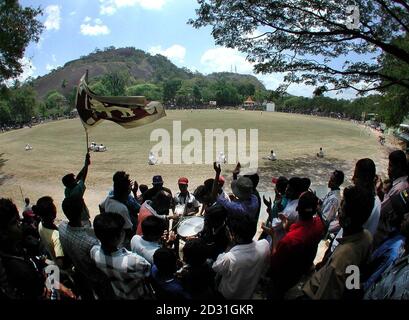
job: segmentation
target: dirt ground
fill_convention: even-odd
[[[115,124],[106,122],[91,130],[89,140],[106,145],[109,151],[101,153],[92,153],[85,200],[93,217],[98,213],[98,205],[105,197],[112,184],[112,174],[118,170],[124,170],[130,173],[131,177],[139,182],[150,186],[153,175],[162,174],[166,186],[177,192],[177,179],[181,176],[189,177],[191,190],[214,175],[212,166],[207,164],[189,165],[184,164],[180,165],[173,164],[149,166],[147,160],[149,151],[157,142],[150,141],[150,135],[154,129],[163,128],[171,132],[173,121],[181,121],[183,129],[195,128],[202,132],[207,128],[235,129],[244,128],[257,128],[259,137],[258,170],[261,178],[259,187],[260,193],[272,194],[271,177],[283,175],[289,177],[297,175],[310,178],[313,186],[319,195],[326,193],[326,185],[330,172],[338,168],[346,173],[346,185],[350,183],[353,168],[356,161],[364,157],[372,158],[376,163],[378,173],[384,176],[386,172],[388,151],[394,148],[389,137],[386,145],[382,146],[377,142],[376,133],[352,122],[292,114],[243,111],[168,111],[168,116],[148,126],[126,130]],[[57,205],[59,218],[63,217],[61,210],[64,189],[60,180],[63,175],[70,172],[78,173],[82,166],[86,148],[84,131],[79,119],[72,119],[43,124],[33,127],[0,134],[0,197],[11,197],[21,210],[23,206],[23,197],[29,197],[34,203],[40,196],[49,195],[53,197]],[[222,173],[226,178],[226,188],[228,192],[234,164],[225,164]],[[273,162],[264,159],[272,148],[277,154],[278,160]],[[321,146],[326,156],[322,159],[315,156]],[[24,147],[28,143],[33,146],[33,151],[25,151]]]

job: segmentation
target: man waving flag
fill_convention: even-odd
[[[119,97],[98,96],[89,89],[87,83],[87,73],[82,76],[77,91],[76,106],[77,110],[85,129],[91,128],[99,123],[103,120],[107,120],[115,122],[125,128],[132,128],[151,123],[167,115],[166,114],[163,106],[160,102],[156,101],[147,102],[145,97],[141,96]]]

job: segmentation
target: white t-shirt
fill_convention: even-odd
[[[298,220],[298,212],[297,210],[299,199],[294,199],[296,200],[289,200],[286,206],[282,212],[282,213],[290,222],[294,222]]]
[[[141,235],[135,235],[131,240],[131,251],[143,257],[152,265],[153,265],[153,256],[157,249],[161,247],[158,242],[152,242],[144,240]]]
[[[106,213],[110,212],[111,213],[117,213],[121,215],[124,218],[125,222],[123,229],[131,229],[132,227],[132,223],[129,214],[128,208],[122,203],[108,196],[100,205],[105,211]]]
[[[264,239],[263,240],[255,241],[249,244],[234,246],[229,252],[220,254],[212,267],[215,272],[222,277],[218,289],[226,299],[249,299],[251,298],[261,276],[268,264],[270,253],[270,247],[268,241]]]

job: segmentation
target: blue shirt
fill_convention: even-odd
[[[141,206],[134,197],[130,194],[128,196],[127,202],[127,206],[129,206],[135,213],[139,213],[140,208]],[[109,197],[111,197],[111,199],[114,195],[113,191],[112,189],[109,193]]]
[[[156,265],[153,265],[151,271],[151,276],[156,284],[160,289],[163,296],[159,297],[162,299],[169,299],[173,300],[186,299],[191,299],[190,295],[184,290],[179,280],[178,280],[173,277],[169,278],[165,278],[160,275]]]
[[[376,249],[372,254],[369,265],[373,271],[371,275],[368,279],[364,284],[363,288],[365,291],[369,288],[380,279],[383,272],[399,258],[400,258],[404,251],[405,238],[402,234],[398,234],[384,242],[381,246]]]
[[[259,202],[257,198],[254,194],[252,194],[249,200],[241,201],[243,200],[235,201],[230,201],[223,196],[224,195],[219,195],[218,200],[217,198],[217,203],[221,205],[227,210],[228,214],[244,214],[248,215],[251,219],[257,220],[258,214]]]

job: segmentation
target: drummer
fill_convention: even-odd
[[[195,198],[195,196],[188,191],[188,185],[189,181],[186,177],[182,177],[178,179],[178,184],[180,192],[176,193],[174,197],[174,209],[173,207],[174,212],[184,215],[193,215],[199,212],[199,208],[200,206],[199,202]],[[182,212],[175,212],[180,210],[182,210]]]

